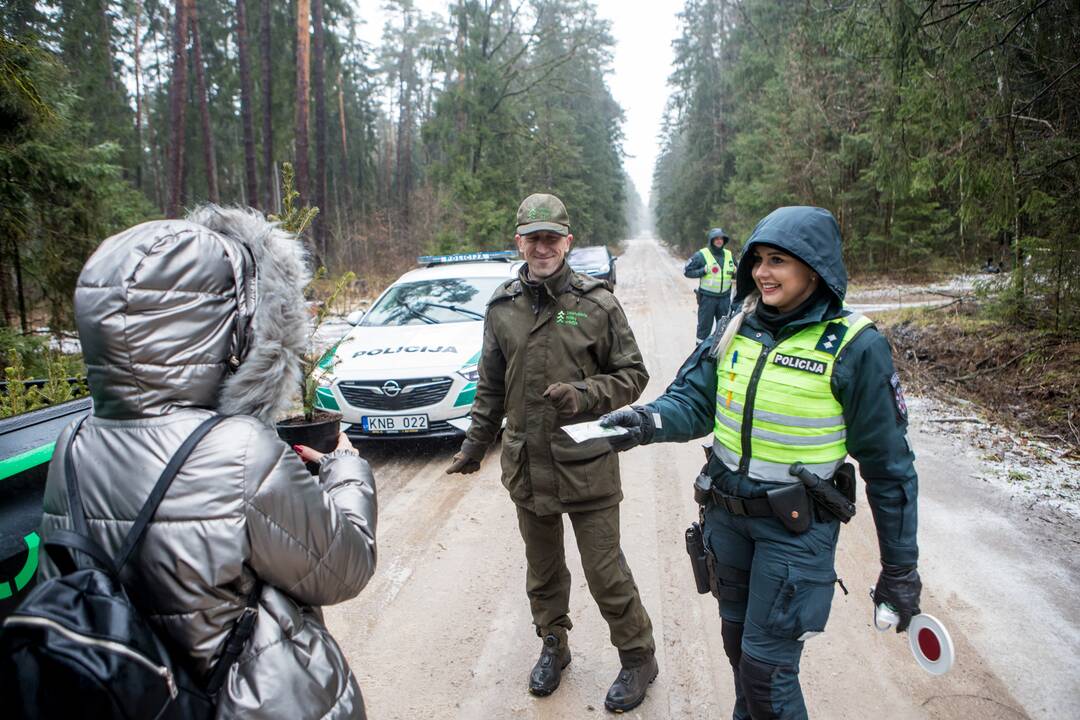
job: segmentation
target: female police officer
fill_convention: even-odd
[[[620,450],[651,442],[686,441],[712,432],[714,438],[705,480],[703,538],[712,555],[714,589],[720,599],[723,643],[735,674],[735,720],[795,719],[808,717],[797,677],[804,640],[824,630],[835,587],[834,557],[840,521],[819,504],[808,503],[804,484],[789,472],[797,462],[831,484],[845,474],[841,468],[848,453],[858,461],[877,530],[882,568],[875,591],[875,603],[888,602],[901,614],[900,631],[917,612],[921,585],[917,571],[916,515],[917,479],[906,437],[907,411],[887,343],[868,319],[843,307],[847,282],[837,221],[827,210],[810,207],[784,207],[761,220],[746,245],[737,272],[737,289],[742,311],[695,350],[662,396],[646,406],[617,411],[601,418],[601,424],[624,426],[630,431],[613,443]]]

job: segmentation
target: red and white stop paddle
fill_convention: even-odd
[[[913,617],[907,631],[911,651],[916,661],[923,670],[934,675],[942,675],[951,669],[955,660],[955,649],[950,635],[944,625],[933,616],[923,613]],[[875,606],[873,623],[876,629],[883,632],[889,630],[899,622],[899,616],[891,606],[884,603]]]

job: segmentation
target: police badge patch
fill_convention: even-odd
[[[908,418],[908,409],[899,378],[898,373],[894,372],[889,380],[893,391],[895,408],[900,422],[906,422]]]

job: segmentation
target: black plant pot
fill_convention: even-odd
[[[341,414],[322,410],[316,410],[311,421],[306,420],[302,415],[284,419],[276,424],[277,433],[288,445],[305,445],[324,453],[336,450],[340,428]],[[306,463],[307,468],[312,475],[318,475],[319,467],[317,463]]]

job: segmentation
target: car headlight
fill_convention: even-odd
[[[316,377],[316,382],[318,387],[328,388],[333,385],[333,377],[330,373],[324,372]]]
[[[479,378],[478,365],[472,365],[464,367],[458,371],[458,374],[470,382],[477,382]]]

